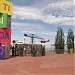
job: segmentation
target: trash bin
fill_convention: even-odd
[[[73,54],[74,52],[73,48],[70,49],[70,54]]]

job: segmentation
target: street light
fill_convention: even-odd
[[[25,45],[25,41],[26,37],[24,35],[24,43]]]

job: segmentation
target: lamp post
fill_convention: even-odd
[[[26,39],[24,35],[24,45],[25,43],[25,39]]]

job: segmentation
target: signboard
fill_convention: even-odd
[[[6,14],[1,14],[0,12],[0,28],[11,28],[11,17]]]
[[[0,13],[6,13],[11,16],[12,16],[12,10],[13,4],[10,2],[3,0],[1,0],[0,3]]]
[[[0,43],[0,59],[4,59],[5,57],[5,44]],[[4,45],[4,46],[3,47],[3,45]]]
[[[5,43],[10,44],[11,42],[11,29],[4,29],[0,28],[0,43]]]

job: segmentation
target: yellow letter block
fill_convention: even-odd
[[[3,0],[1,0],[0,3],[0,13],[5,13],[11,16],[12,16],[12,10],[13,4],[10,2]]]
[[[7,1],[5,0],[0,0],[0,2],[3,1]]]

